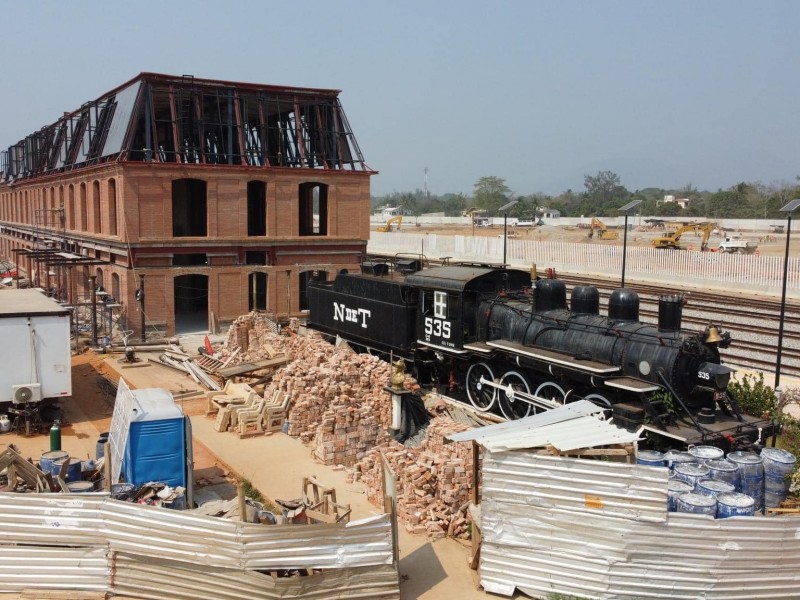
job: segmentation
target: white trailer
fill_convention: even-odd
[[[0,403],[10,402],[15,404],[34,403],[44,399],[65,397],[72,395],[71,382],[70,316],[68,310],[36,289],[10,289],[0,291],[0,393]]]

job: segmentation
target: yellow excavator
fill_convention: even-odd
[[[684,250],[688,248],[681,246],[680,241],[681,236],[687,232],[693,231],[698,235],[702,235],[700,246],[700,251],[706,251],[707,249],[709,238],[711,234],[717,226],[716,223],[685,223],[673,232],[667,233],[650,241],[655,248],[668,249],[675,249]]]
[[[402,222],[402,215],[398,215],[388,219],[384,225],[378,226],[376,231],[381,232],[389,232],[397,230],[398,231],[400,230]]]
[[[599,240],[614,240],[619,239],[619,233],[616,231],[609,231],[603,222],[599,219],[595,217],[592,217],[590,228],[588,236],[591,240],[596,235]]]

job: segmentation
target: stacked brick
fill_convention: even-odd
[[[362,481],[366,488],[368,500],[378,506],[383,506],[382,471],[380,453],[382,449],[397,478],[398,505],[398,518],[410,533],[427,534],[435,539],[447,536],[463,538],[469,537],[469,527],[466,513],[469,502],[472,483],[472,452],[470,443],[444,443],[444,436],[469,429],[466,425],[454,422],[445,416],[432,419],[427,429],[427,439],[419,448],[407,448],[397,442],[391,441],[381,448],[373,448],[355,466],[350,476],[351,481]]]

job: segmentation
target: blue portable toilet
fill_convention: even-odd
[[[123,470],[125,481],[137,486],[150,482],[163,482],[173,487],[178,486],[187,487],[187,466],[192,463],[187,433],[188,429],[182,410],[168,391],[158,388],[131,390],[134,397],[132,405],[128,438],[124,453]]]

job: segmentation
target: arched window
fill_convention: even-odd
[[[108,182],[108,196],[109,214],[108,218],[109,228],[109,234],[115,236],[118,234],[117,225],[117,196],[116,183],[115,179],[110,179]]]
[[[101,203],[100,182],[95,180],[92,185],[93,222],[93,231],[96,233],[102,233]]]
[[[205,181],[194,179],[180,179],[172,181],[172,224],[174,237],[199,236],[207,236],[207,186]]]
[[[328,185],[314,182],[300,184],[298,191],[299,195],[298,201],[299,213],[299,236],[322,236],[327,235],[328,193]]]
[[[88,218],[87,195],[86,183],[81,183],[80,186],[79,209],[80,227],[80,231],[88,231]]]

